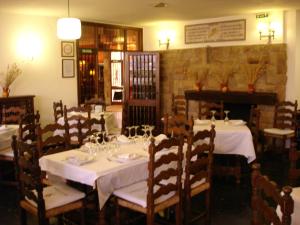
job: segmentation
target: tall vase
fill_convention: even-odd
[[[229,91],[228,84],[223,83],[221,84],[220,85],[220,90],[223,92],[228,92]]]
[[[255,92],[255,88],[254,84],[248,84],[248,93],[251,94]]]
[[[2,97],[3,96],[4,97],[8,97],[9,95],[10,90],[9,87],[3,87]]]

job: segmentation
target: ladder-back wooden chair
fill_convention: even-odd
[[[21,141],[17,141],[16,136],[13,136],[12,146],[14,151],[14,155],[16,171],[16,176],[19,186],[19,206],[21,210],[20,216],[21,224],[27,224],[27,218],[26,211],[38,217],[38,225],[45,225],[49,224],[49,218],[61,215],[64,213],[75,210],[81,210],[81,225],[85,224],[84,213],[84,209],[85,205],[84,200],[85,194],[75,189],[63,184],[57,185],[45,186],[42,182],[42,175],[39,163],[39,153],[36,148],[36,145],[32,145]]]
[[[258,154],[258,144],[259,140],[260,124],[260,110],[252,105],[251,107],[249,120],[247,124],[251,132],[253,138],[253,142],[256,154],[257,156]]]
[[[185,96],[183,95],[176,95],[172,94],[172,109],[173,115],[186,115],[186,103]]]
[[[289,172],[289,181],[292,186],[298,186],[296,185],[300,184],[300,151],[296,149],[294,142],[292,148],[289,152],[289,159],[290,163]]]
[[[294,205],[293,200],[291,196],[292,188],[288,186],[283,187],[282,191],[283,193],[282,195],[280,190],[279,190],[275,182],[269,180],[268,177],[264,176],[260,173],[260,164],[255,164],[251,167],[253,168],[252,175],[252,217],[251,224],[256,225],[272,224],[281,225],[291,225],[291,214],[293,213]],[[280,207],[281,217],[278,213],[279,210],[275,211],[277,207]]]
[[[181,136],[175,138],[165,139],[157,145],[154,144],[154,138],[152,138],[149,148],[148,176],[147,180],[133,184],[115,191],[114,194],[116,197],[116,224],[119,225],[121,220],[120,217],[120,206],[126,208],[142,213],[147,215],[147,225],[154,225],[154,218],[155,214],[176,204],[176,224],[178,225],[182,224],[181,217],[182,181],[181,183],[182,176],[183,142],[183,137]],[[171,150],[175,148],[175,150]]]
[[[281,148],[284,149],[286,148],[286,140],[290,140],[292,142],[295,137],[296,129],[297,104],[297,100],[294,102],[286,101],[280,102],[275,105],[275,112],[274,117],[273,128],[268,128],[264,129],[264,137],[267,138],[271,138],[272,140],[272,148],[275,148],[276,140],[281,140],[282,144]]]
[[[213,124],[211,130],[206,130],[200,131],[195,134],[191,131],[188,140],[188,145],[186,155],[185,177],[184,182],[184,223],[187,224],[205,216],[206,220],[206,224],[210,224],[210,200],[211,186],[212,168],[213,156],[214,144],[215,132]],[[205,212],[197,215],[192,217],[192,198],[196,195],[205,192]]]
[[[59,102],[53,102],[54,117],[54,121],[57,122],[58,119],[62,117],[63,117],[63,112],[64,114],[63,108],[63,104],[61,99]]]
[[[222,100],[220,103],[210,102],[200,102],[199,105],[198,118],[201,119],[211,119],[212,115],[212,110],[216,110],[215,111],[214,117],[217,119],[223,119],[224,117],[224,106]]]
[[[185,115],[178,114],[180,115],[169,116],[168,114],[165,114],[163,118],[163,133],[168,136],[175,136],[182,135],[187,138],[188,134],[189,136],[189,131],[192,131],[193,129],[194,121],[192,116],[191,119],[187,120],[185,116]]]

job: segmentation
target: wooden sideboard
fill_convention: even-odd
[[[3,108],[6,108],[12,106],[20,106],[25,108],[27,113],[34,113],[34,95],[25,95],[23,96],[16,96],[4,97],[0,97],[0,124],[2,121],[2,116]]]

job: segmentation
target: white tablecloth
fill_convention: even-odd
[[[117,122],[115,117],[113,113],[111,112],[104,112],[105,126],[107,132],[109,133],[117,128]],[[95,118],[100,119],[101,117],[101,113],[91,113],[91,118]],[[64,125],[64,118],[62,117],[58,119],[57,123],[61,125]],[[62,134],[65,132],[61,130],[54,133],[57,135]],[[87,113],[76,113],[74,114],[79,114],[87,117]],[[69,122],[72,124],[76,123],[76,120],[72,121]],[[99,129],[101,130],[101,128],[96,128]]]
[[[256,157],[251,132],[247,126],[242,124],[236,123],[238,121],[231,121],[225,124],[223,120],[217,120],[215,123],[216,136],[214,141],[215,145],[214,153],[223,154],[232,154],[241,155],[247,158],[248,163],[251,163]],[[193,130],[196,132],[200,130],[209,129],[211,128],[211,121],[204,121],[200,124],[195,123]]]
[[[10,148],[12,140],[12,138],[11,140],[12,135],[17,135],[18,131],[19,125],[4,125],[0,126],[0,151],[6,149]]]
[[[39,160],[40,165],[42,170],[46,171],[54,175],[60,176],[64,178],[85,184],[93,186],[97,185],[100,205],[100,210],[106,201],[114,190],[121,187],[143,180],[147,178],[147,170],[148,152],[144,150],[144,143],[137,143],[135,144],[121,144],[118,153],[136,153],[142,156],[135,160],[130,160],[126,162],[122,163],[111,160],[111,153],[103,151],[97,153],[96,159],[91,162],[78,166],[71,164],[66,161],[66,158],[72,156],[78,156],[87,155],[87,153],[76,150],[72,150],[55,154],[44,156]]]

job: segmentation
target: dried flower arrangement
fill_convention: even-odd
[[[202,66],[196,74],[196,85],[198,90],[200,91],[204,85],[210,73],[210,68],[207,66]]]
[[[220,83],[221,89],[223,85],[224,86],[228,87],[228,83],[230,78],[236,73],[236,69],[235,68],[234,63],[230,64],[220,63],[222,64],[218,64],[215,68],[215,74],[216,80]]]
[[[1,86],[4,88],[9,88],[12,83],[16,80],[19,75],[21,75],[22,71],[17,65],[16,63],[13,63],[11,67],[8,65],[6,74],[4,75],[0,82]]]
[[[255,84],[260,77],[265,73],[266,69],[266,62],[264,58],[265,57],[259,56],[261,57],[253,58],[248,58],[247,60],[247,64],[244,64],[244,69],[247,77],[248,83],[248,84],[255,85]]]

